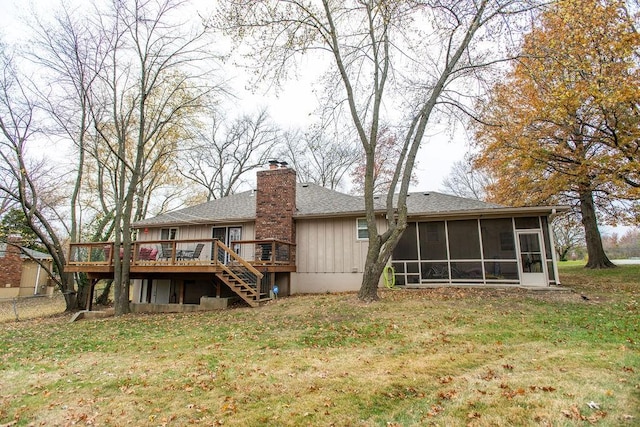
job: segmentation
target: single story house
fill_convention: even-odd
[[[199,305],[207,299],[239,296],[253,306],[276,295],[349,291],[358,290],[362,280],[368,242],[363,198],[342,193],[309,183],[297,183],[295,171],[273,161],[270,169],[258,171],[256,189],[167,213],[134,223],[137,234],[132,256],[131,276],[134,280],[131,302],[149,310],[155,305]],[[409,223],[390,261],[396,286],[417,287],[437,284],[443,286],[474,284],[478,286],[508,285],[546,287],[559,284],[550,220],[560,207],[509,207],[433,192],[414,192],[408,198]],[[103,243],[73,244],[67,271],[87,271],[93,279],[110,277],[113,250]],[[386,211],[380,199],[379,228],[384,231]]]

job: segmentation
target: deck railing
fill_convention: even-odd
[[[187,240],[171,240],[133,241],[130,256],[132,266],[145,266],[149,265],[168,266],[203,265],[228,264],[232,261],[237,264],[241,260],[252,265],[266,266],[273,265],[295,265],[295,244],[276,240],[249,240],[232,242],[228,247],[217,239],[189,239]],[[70,244],[69,254],[67,264],[71,266],[111,266],[117,253],[121,260],[125,255],[122,249],[115,250],[114,242],[83,242]]]
[[[249,261],[254,265],[295,265],[295,244],[274,239],[268,239],[266,240],[245,240],[232,242],[231,248],[243,258]]]

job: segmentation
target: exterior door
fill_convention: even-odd
[[[240,249],[240,245],[235,245],[231,246],[232,242],[241,240],[242,236],[242,227],[214,227],[212,230],[212,238],[217,239],[235,252],[239,254]],[[227,252],[219,252],[219,261],[226,264],[229,261]]]
[[[171,287],[171,281],[166,279],[161,280],[153,280],[152,284],[152,288],[151,303],[156,304],[168,304],[169,302]]]
[[[213,229],[211,232],[211,237],[219,240],[226,245],[227,243],[227,227],[213,227]],[[218,257],[218,262],[225,264],[227,263],[226,252],[220,250],[217,254]],[[211,259],[217,255],[212,253],[211,255]],[[213,244],[211,250],[213,253]]]
[[[241,245],[233,243],[242,239],[242,227],[229,227],[228,234],[228,240],[230,247],[235,253],[240,255]]]
[[[529,230],[518,232],[521,284],[531,286],[543,286],[547,285],[547,277],[545,271],[545,266],[544,253],[542,245],[542,232]]]

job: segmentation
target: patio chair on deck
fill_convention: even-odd
[[[138,260],[145,261],[155,261],[158,253],[158,250],[155,248],[149,248],[141,247],[139,253]]]
[[[204,246],[204,244],[202,243],[198,243],[193,251],[189,250],[181,251],[181,252],[178,257],[181,260],[192,260],[199,259],[201,253]]]
[[[160,246],[160,254],[158,258],[160,259],[164,259],[168,260],[172,258],[173,250],[173,248],[171,244],[167,243],[162,243]]]

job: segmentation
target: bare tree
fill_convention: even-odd
[[[442,186],[443,191],[450,194],[458,196],[482,201],[486,200],[486,187],[493,182],[490,174],[483,170],[475,168],[472,159],[468,158],[454,162],[448,175],[443,181]]]
[[[113,199],[116,251],[121,247],[124,253],[130,253],[132,244],[131,223],[140,217],[141,200],[150,197],[151,189],[158,185],[157,178],[168,173],[166,167],[179,148],[179,143],[188,133],[183,127],[214,90],[212,74],[215,68],[209,50],[208,29],[204,26],[196,27],[188,25],[188,19],[181,15],[185,1],[163,0],[156,2],[145,2],[137,0],[125,0],[112,2],[108,8],[91,17],[99,30],[103,48],[107,53],[105,65],[99,77],[99,86],[92,91],[91,111],[102,162],[109,162],[108,179],[113,189]],[[118,315],[129,312],[130,257],[115,257],[114,270],[115,311]]]
[[[65,3],[56,12],[51,23],[43,21],[41,17],[35,16],[35,22],[30,26],[34,34],[30,44],[29,57],[33,63],[40,66],[41,80],[46,82],[47,90],[39,90],[39,104],[54,124],[47,129],[50,133],[72,142],[75,148],[75,171],[69,203],[70,220],[68,230],[71,242],[77,242],[81,226],[82,209],[83,205],[80,201],[86,157],[86,146],[92,126],[89,104],[92,85],[99,73],[104,59],[103,54],[95,45],[100,42],[77,9],[71,11]],[[56,90],[51,90],[52,85]]]
[[[296,130],[286,132],[284,136],[284,146],[278,157],[288,162],[296,171],[299,182],[310,182],[331,189],[340,189],[344,184],[344,179],[360,155],[358,147],[349,136],[349,132],[330,132],[326,128],[315,126],[307,132]]]
[[[54,176],[44,160],[39,160],[29,157],[27,146],[33,143],[38,133],[35,118],[36,110],[34,93],[29,87],[28,82],[16,67],[12,57],[5,51],[4,46],[0,45],[0,119],[0,191],[4,198],[11,200],[22,212],[28,224],[52,257],[53,261],[53,271],[43,264],[44,269],[57,283],[65,298],[67,310],[76,309],[76,296],[73,280],[69,281],[69,277],[63,274],[65,262],[64,245],[57,227],[61,222],[56,210],[60,205],[62,196],[61,185],[55,188],[47,183],[56,181]]]
[[[375,150],[373,170],[373,194],[380,196],[387,194],[390,190],[395,175],[397,171],[399,157],[402,156],[403,144],[394,131],[389,126],[382,126],[379,130]],[[356,194],[363,194],[365,190],[365,179],[367,167],[366,158],[360,150],[352,175],[354,187],[352,191]],[[417,183],[417,178],[413,172],[411,175],[411,184]]]
[[[558,216],[552,221],[552,227],[555,244],[555,249],[560,261],[566,261],[568,256],[571,251],[585,244],[585,233],[580,221],[572,211]]]
[[[186,167],[179,169],[180,174],[185,178],[195,183],[206,191],[206,200],[218,199],[232,194],[243,184],[246,173],[262,166],[272,157],[275,148],[278,143],[279,129],[271,122],[266,109],[259,110],[254,115],[246,114],[228,121],[225,116],[212,109],[208,117],[202,119],[205,123],[202,130],[197,131],[194,143],[187,146],[182,155]]]
[[[47,119],[47,134],[72,143],[72,159],[68,165],[58,165],[58,168],[71,167],[71,172],[67,175],[70,182],[70,189],[67,208],[70,217],[65,223],[70,242],[79,242],[83,226],[83,220],[92,221],[96,218],[101,218],[93,228],[93,239],[108,239],[113,228],[113,209],[108,209],[102,192],[96,192],[90,197],[82,197],[86,194],[87,172],[87,164],[96,160],[91,158],[89,148],[93,141],[91,131],[93,127],[89,106],[92,87],[102,68],[105,54],[99,47],[101,43],[95,29],[83,18],[83,14],[78,8],[72,9],[66,4],[61,4],[49,21],[33,13],[34,19],[30,26],[33,34],[29,44],[28,58],[34,66],[38,66],[39,80],[44,83],[38,91],[38,103]],[[86,274],[75,274],[78,293],[77,302],[79,307],[83,309],[89,289]],[[102,204],[96,207],[95,200],[102,200]],[[73,281],[73,275],[69,274],[68,281]]]
[[[508,18],[534,6],[537,2],[509,0],[505,1],[481,0],[419,1],[357,0],[336,1],[270,0],[225,0],[215,23],[238,39],[251,38],[252,56],[258,60],[261,80],[279,81],[286,78],[299,53],[313,51],[329,53],[335,73],[330,82],[339,82],[340,92],[335,94],[334,102],[345,106],[365,155],[364,193],[369,242],[367,255],[359,298],[366,301],[378,300],[377,289],[381,274],[407,224],[406,200],[417,153],[426,131],[441,106],[462,103],[466,91],[453,83],[464,78],[476,79],[480,68],[503,58],[500,50],[486,41],[496,39]],[[386,228],[379,230],[374,205],[374,179],[375,155],[381,124],[402,122],[401,148],[386,200]]]

